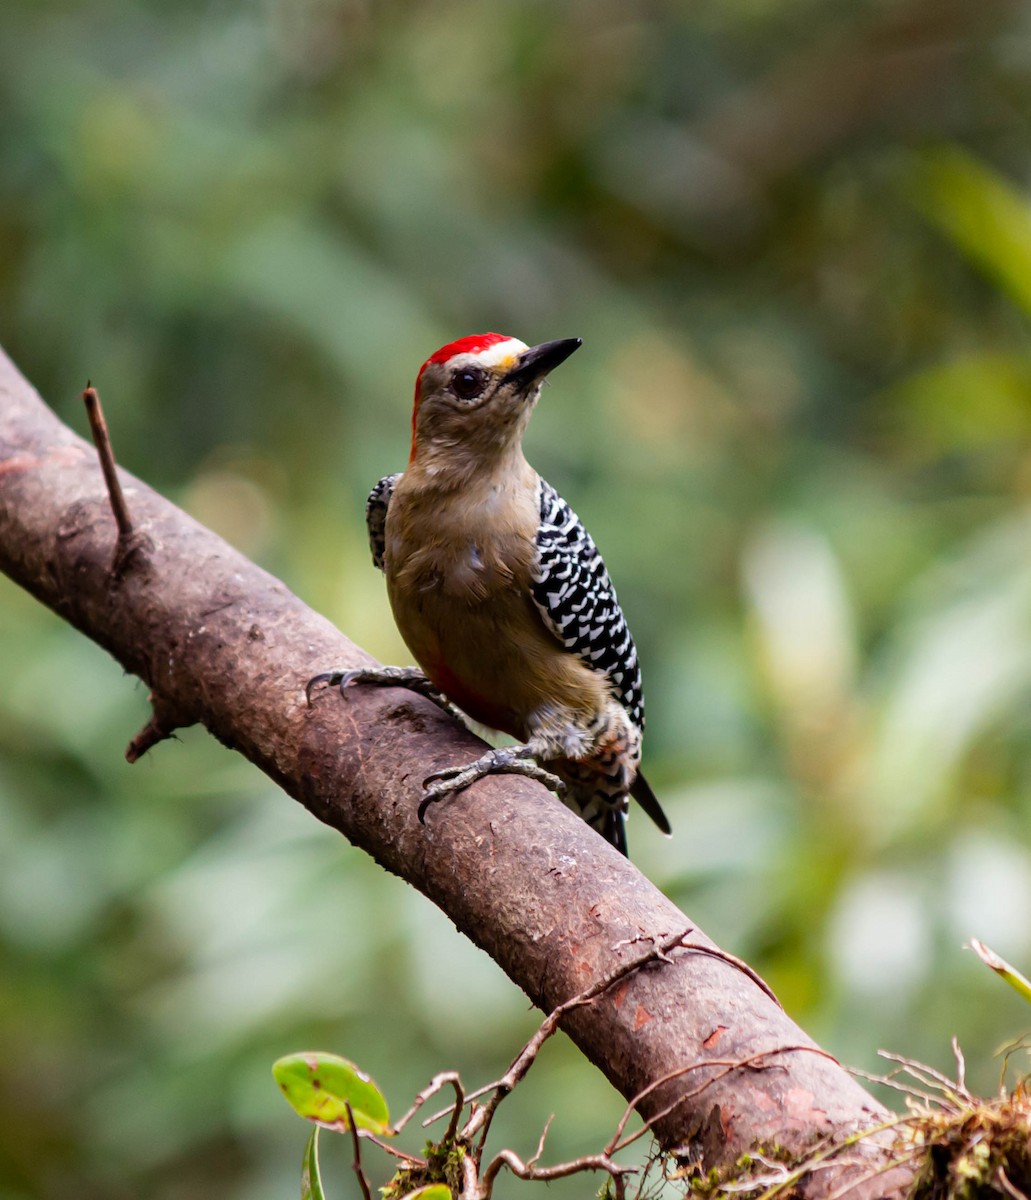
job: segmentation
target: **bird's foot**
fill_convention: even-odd
[[[324,684],[330,687],[338,686],[341,692],[355,684],[403,687],[425,696],[447,712],[455,713],[454,708],[418,667],[383,667],[330,671],[316,675],[308,681],[305,691],[307,703],[311,706],[313,689]]]
[[[424,793],[418,808],[419,823],[424,823],[426,811],[431,805],[449,794],[462,790],[487,775],[500,773],[519,774],[538,781],[560,796],[566,791],[566,785],[560,778],[543,768],[533,759],[532,752],[528,746],[523,745],[490,750],[480,758],[464,767],[449,768],[433,773],[423,781]]]

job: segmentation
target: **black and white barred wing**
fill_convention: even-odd
[[[370,548],[374,565],[380,570],[384,570],[385,528],[387,512],[394,487],[402,473],[396,473],[379,480],[369,495],[366,506],[366,522],[368,531]]]
[[[640,670],[636,649],[605,565],[593,541],[575,513],[547,482],[540,480],[540,521],[536,541],[538,554],[532,585],[533,599],[544,620],[566,648],[593,669],[608,676],[614,692],[639,730],[644,728],[644,705]]]

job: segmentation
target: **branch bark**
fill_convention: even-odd
[[[591,1004],[567,1013],[562,1027],[626,1098],[638,1097],[641,1115],[654,1119],[661,1143],[712,1166],[728,1165],[759,1144],[802,1154],[821,1138],[837,1139],[887,1119],[888,1113],[798,1029],[762,988],[714,945],[630,864],[538,784],[515,776],[491,777],[432,810],[424,827],[415,818],[423,779],[434,770],[469,762],[483,744],[427,700],[398,689],[358,688],[305,705],[304,684],[318,670],[371,665],[373,660],[280,583],[127,472],[119,472],[137,529],[149,539],[148,551],[116,576],[111,567],[117,532],[95,451],[54,416],[0,350],[0,568],[151,686],[160,711],[182,724],[200,720],[223,744],[244,754],[308,809],[432,900],[547,1013],[640,953],[640,944],[689,929],[692,947],[636,973]],[[904,1170],[863,1184],[861,1177],[884,1165],[884,1151],[874,1143],[862,1143],[863,1164],[813,1174],[806,1194],[826,1196],[853,1180],[853,1197],[899,1195],[909,1175]]]

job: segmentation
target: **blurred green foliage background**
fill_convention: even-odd
[[[872,1069],[880,1045],[949,1069],[956,1034],[975,1088],[996,1086],[996,1047],[1027,1029],[1028,1010],[961,947],[974,934],[1027,968],[1031,939],[1031,10],[998,0],[507,0],[220,0],[6,0],[0,19],[0,341],[65,420],[85,428],[78,393],[89,376],[100,388],[120,460],[269,568],[384,662],[407,662],[366,550],[362,504],[372,482],[405,463],[412,381],[420,361],[452,337],[493,327],[531,342],[579,334],[585,348],[557,373],[530,426],[528,456],[579,510],[605,554],[642,652],[649,704],[646,768],[677,829],[666,843],[639,817],[630,828],[633,858],[714,937],[765,974],[795,1018],[842,1060]],[[194,729],[128,768],[121,751],[146,716],[146,692],[89,643],[0,579],[0,1196],[270,1199],[295,1194],[305,1130],[278,1097],[268,1069],[275,1056],[314,1045],[358,1058],[400,1108],[434,1071],[457,1066],[471,1086],[496,1076],[537,1022],[521,995],[429,905],[319,825],[246,764]],[[525,1154],[552,1110],[551,1156],[596,1148],[623,1106],[568,1045],[554,1044],[517,1098],[502,1137]],[[343,1145],[335,1179],[337,1195],[351,1194]]]

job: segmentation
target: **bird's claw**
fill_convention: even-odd
[[[372,667],[330,671],[316,675],[307,683],[306,692],[310,701],[311,691],[317,686],[324,683],[330,686],[339,686],[341,691],[354,684],[365,684],[384,687],[401,687],[418,692],[442,704],[447,703],[421,671],[414,667],[383,667]]]
[[[422,783],[424,791],[417,810],[417,815],[419,823],[424,825],[427,811],[430,806],[449,792],[457,789],[452,786],[434,786],[433,777],[430,777]]]
[[[430,681],[421,670],[411,667],[393,667],[387,666],[330,671],[319,674],[310,679],[306,687],[306,699],[310,708],[312,691],[319,685],[339,686],[341,692],[353,684],[365,684],[384,687],[402,687],[425,696],[445,710],[457,715],[457,711]]]
[[[540,782],[561,797],[566,792],[566,784],[557,776],[540,766],[525,754],[517,754],[511,747],[489,752],[476,761],[464,767],[450,767],[430,774],[422,781],[423,793],[417,812],[420,823],[425,824],[425,815],[429,806],[450,793],[460,791],[490,774],[519,774]]]
[[[316,687],[325,684],[330,687],[339,686],[341,692],[353,682],[355,678],[364,673],[359,669],[323,672],[312,677],[308,682],[305,689],[306,700],[308,707],[312,707],[312,693]]]

